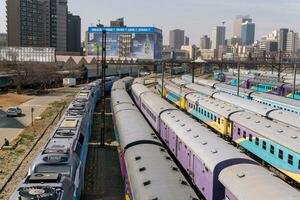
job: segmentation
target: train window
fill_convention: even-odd
[[[206,116],[206,111],[204,111],[204,116]]]
[[[83,144],[84,140],[84,135],[83,137],[82,132],[79,137],[79,140],[78,140],[81,145]]]
[[[298,162],[298,168],[300,171],[300,159]]]
[[[246,131],[243,131],[243,138],[247,139],[246,138]]]
[[[249,141],[253,142],[252,141],[252,134],[249,134]]]
[[[238,135],[242,134],[241,133],[241,131],[239,127],[238,129]]]
[[[208,111],[207,116],[209,119],[210,117],[210,113]]]
[[[279,149],[278,156],[280,159],[283,159],[283,151]]]
[[[262,147],[265,151],[266,149],[266,142],[264,140],[262,143]]]
[[[218,118],[218,124],[220,124],[220,118]]]
[[[273,154],[274,154],[274,146],[272,144],[270,147],[270,153]]]
[[[289,154],[288,157],[288,163],[291,165],[293,165],[293,156]]]
[[[214,117],[214,121],[217,122],[217,119],[215,115]]]
[[[256,137],[255,139],[255,143],[258,147],[259,143],[259,138]]]
[[[213,114],[211,114],[211,120],[213,120]]]

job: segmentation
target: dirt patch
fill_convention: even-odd
[[[8,178],[16,168],[23,159],[29,150],[43,133],[45,129],[61,110],[61,109],[66,107],[73,98],[68,97],[63,100],[52,103],[42,114],[43,118],[34,122],[35,126],[33,127],[28,127],[15,139],[19,141],[18,147],[14,150],[0,150],[0,189]],[[59,118],[59,116],[56,121],[50,127],[24,161],[19,169],[0,195],[0,199],[8,199],[12,193],[24,177],[25,177],[32,162],[41,150],[47,141],[49,137]]]
[[[20,95],[13,93],[8,93],[6,94],[0,94],[0,108],[4,108],[8,107],[15,106],[19,105],[32,99],[32,97],[30,96],[24,95]]]

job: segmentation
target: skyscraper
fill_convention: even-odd
[[[241,37],[241,27],[242,23],[245,23],[247,21],[251,23],[252,22],[252,18],[251,20],[250,16],[246,15],[240,15],[238,16],[237,16],[234,22],[233,38],[234,37],[242,38]]]
[[[190,38],[186,36],[184,38],[184,45],[189,45],[190,44],[189,40],[190,42]]]
[[[175,30],[171,30],[169,33],[169,44],[170,48],[175,49],[181,49],[181,46],[184,45],[184,30],[176,29]]]
[[[278,50],[281,51],[286,51],[287,45],[287,36],[289,29],[287,28],[282,28],[279,30],[278,43]]]
[[[211,43],[210,39],[207,35],[203,35],[205,36],[201,37],[200,42],[200,49],[210,49],[210,43]]]
[[[250,45],[254,43],[255,33],[255,24],[250,22],[244,22],[246,23],[242,23],[241,28],[241,36],[243,45]]]
[[[298,33],[293,32],[295,31],[290,30],[287,34],[287,40],[286,51],[290,53],[293,53],[297,51],[298,47]]]
[[[7,22],[8,44],[9,46],[36,47],[55,47],[59,51],[67,51],[67,12],[68,14],[67,0],[6,0],[7,16]]]
[[[220,44],[221,46],[225,45],[225,33],[226,29],[225,26],[215,26],[217,27],[213,27],[212,32],[212,36],[211,41],[212,39],[212,44],[211,48],[214,49],[219,49]]]
[[[80,16],[72,15],[74,14],[69,13],[68,16],[67,35],[67,51],[72,52],[80,52],[81,50],[81,20]]]

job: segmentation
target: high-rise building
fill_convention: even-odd
[[[181,46],[184,45],[184,30],[176,29],[175,30],[171,30],[169,33],[169,44],[170,48],[175,49],[181,49]]]
[[[211,41],[212,39],[212,44],[211,48],[214,49],[219,49],[219,46],[224,46],[225,44],[225,33],[226,29],[225,26],[215,26],[217,27],[213,27],[212,32],[212,36]]]
[[[5,33],[0,33],[0,47],[7,46],[7,34]]]
[[[55,47],[57,51],[67,51],[67,12],[68,14],[67,0],[6,0],[7,16],[7,22],[8,44],[10,46],[35,47]]]
[[[200,42],[200,49],[210,49],[210,45],[211,41],[209,37],[207,35],[203,35],[205,36],[201,37]]]
[[[286,51],[287,47],[287,35],[289,31],[289,29],[287,28],[282,28],[279,30],[278,43],[278,50],[281,51]]]
[[[69,13],[68,16],[67,35],[67,51],[70,52],[80,52],[81,50],[81,20],[80,16],[72,15],[74,14]]]
[[[278,42],[276,41],[272,41],[268,40],[267,42],[266,40],[265,47],[266,52],[277,52],[278,48]]]
[[[242,23],[248,22],[247,21],[251,23],[252,22],[252,18],[249,17],[251,16],[244,15],[240,15],[238,16],[237,16],[234,22],[233,37],[237,37],[240,38],[241,36],[241,27]]]
[[[189,37],[185,36],[184,39],[184,45],[189,45],[190,41]]]
[[[255,33],[255,24],[251,22],[244,22],[246,23],[242,23],[241,28],[241,36],[243,45],[252,45],[254,43]]]
[[[286,51],[290,53],[293,53],[297,51],[298,49],[298,33],[295,32],[291,30],[287,33],[287,40]]]

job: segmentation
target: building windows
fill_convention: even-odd
[[[249,134],[249,141],[252,142],[252,134]]]
[[[255,139],[255,143],[258,147],[259,145],[259,138],[257,136]]]
[[[270,145],[270,153],[274,155],[274,146],[272,145]]]
[[[289,154],[288,157],[288,163],[291,165],[293,165],[293,156]]]
[[[266,149],[266,141],[263,141],[262,143],[262,147],[265,151]]]
[[[279,149],[278,156],[282,161],[283,158],[283,151]]]

